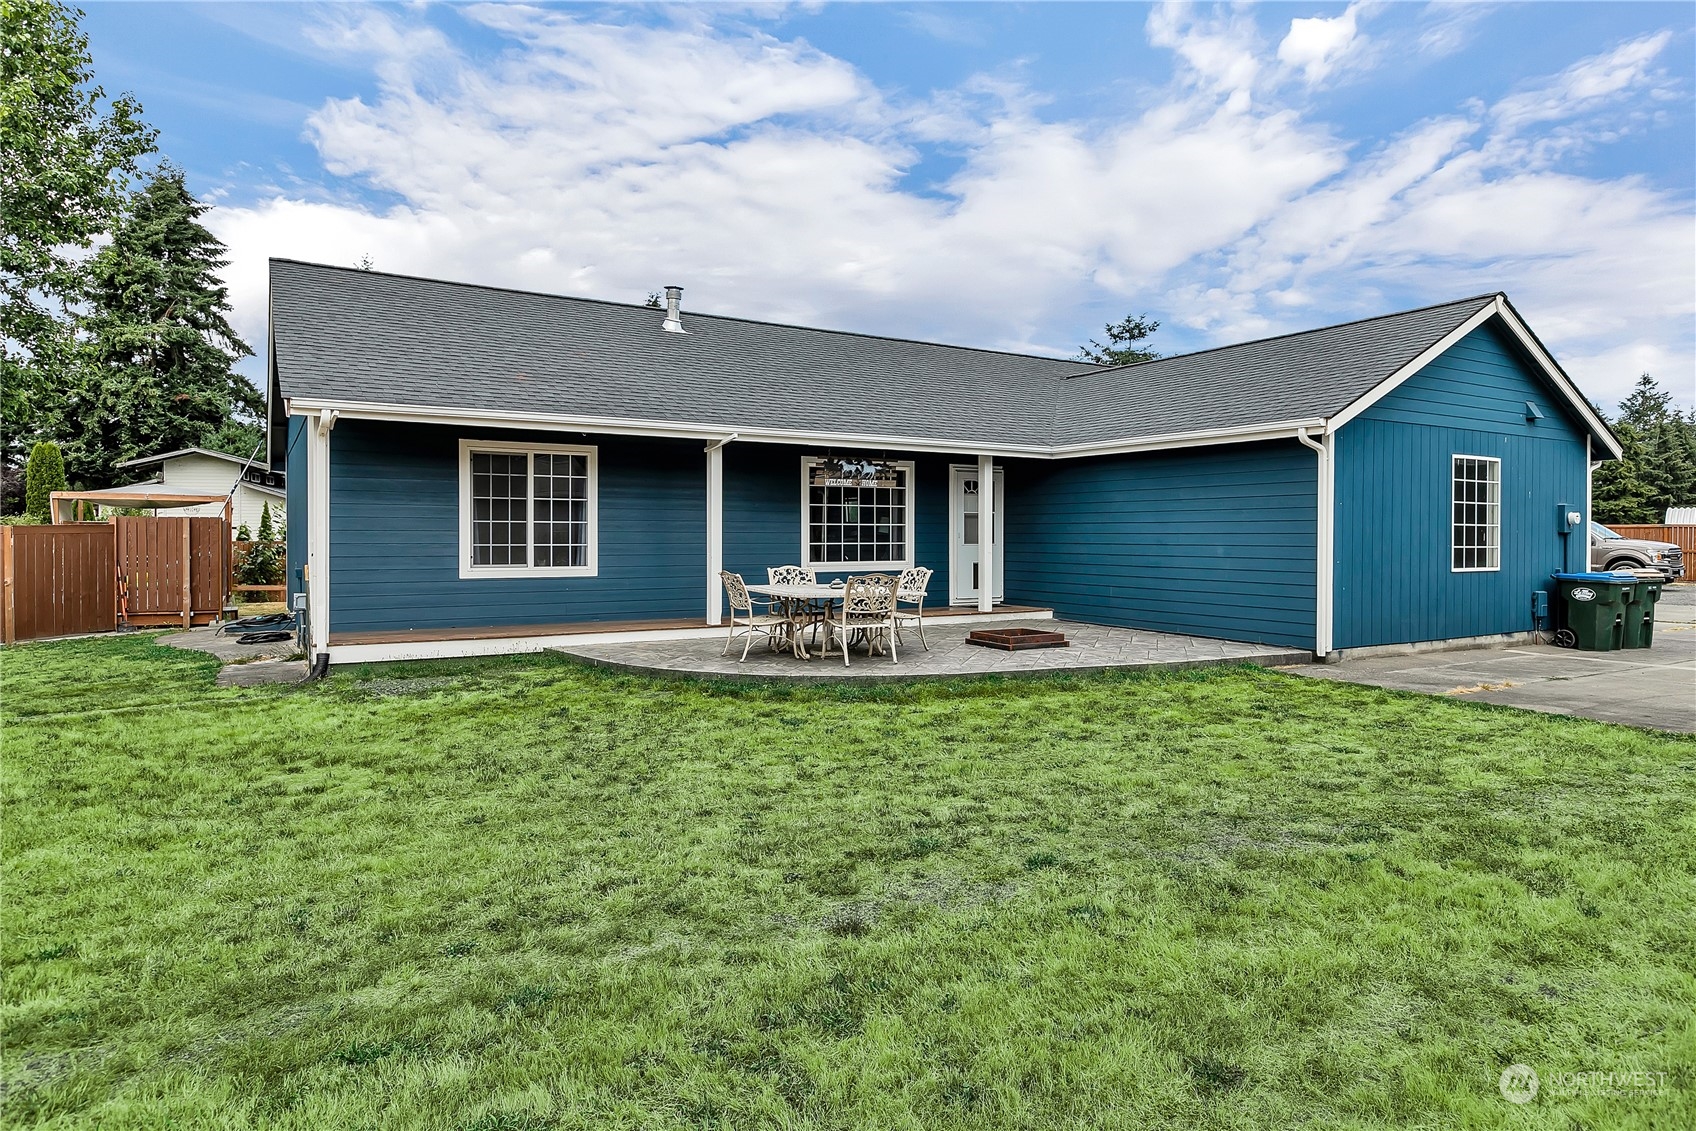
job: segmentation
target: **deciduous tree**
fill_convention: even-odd
[[[155,132],[141,120],[141,106],[127,94],[107,102],[103,89],[94,83],[86,36],[78,28],[81,11],[47,0],[0,0],[0,413],[4,418],[0,457],[13,464],[39,432],[39,395],[67,380],[79,363],[73,310],[86,294],[86,253],[98,236],[109,230],[131,188],[139,158],[153,151]]]

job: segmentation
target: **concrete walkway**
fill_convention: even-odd
[[[240,643],[237,636],[219,633],[216,627],[209,626],[160,637],[157,642],[166,646],[206,652],[225,662],[217,677],[217,686],[253,686],[269,683],[293,683],[301,681],[308,672],[304,660],[295,658],[299,654],[294,640],[247,645]]]
[[[1544,646],[1533,646],[1379,657],[1291,668],[1297,674],[1504,704],[1534,710],[1678,732],[1696,733],[1696,584],[1669,585],[1658,607],[1653,648],[1599,653]]]
[[[914,632],[905,632],[906,644],[898,648],[900,663],[892,663],[887,656],[869,657],[859,650],[850,654],[850,667],[844,668],[840,655],[801,662],[788,652],[774,653],[758,638],[745,663],[738,663],[743,641],[738,640],[728,656],[722,656],[724,636],[676,641],[617,643],[559,647],[558,651],[598,664],[646,673],[729,679],[824,680],[886,680],[958,677],[993,673],[1019,675],[1114,668],[1180,668],[1225,662],[1245,662],[1268,666],[1303,663],[1311,654],[1286,648],[1053,620],[1018,620],[992,625],[951,625],[944,619],[926,625],[931,650],[922,649]],[[1011,652],[966,644],[967,632],[980,627],[1025,627],[1065,633],[1072,646]]]

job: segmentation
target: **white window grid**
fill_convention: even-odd
[[[1455,454],[1451,462],[1451,568],[1453,572],[1482,572],[1499,570],[1501,549],[1501,462],[1499,458]]]
[[[846,479],[814,484],[814,471],[822,461],[805,457],[802,462],[801,529],[802,554],[808,567],[823,571],[842,571],[910,568],[914,560],[914,465],[910,460],[888,463],[893,476],[887,481],[852,482]]]
[[[593,576],[597,569],[597,517],[596,448],[590,447],[466,440],[460,443],[461,578],[562,576]]]

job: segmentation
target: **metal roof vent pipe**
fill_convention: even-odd
[[[664,287],[666,302],[666,315],[661,327],[663,331],[674,333],[686,333],[681,320],[681,298],[683,287],[675,285],[668,285]]]

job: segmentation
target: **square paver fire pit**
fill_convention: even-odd
[[[967,638],[967,643],[1010,651],[1050,647],[1067,647],[1071,644],[1061,632],[1027,628],[978,629],[970,632]]]

